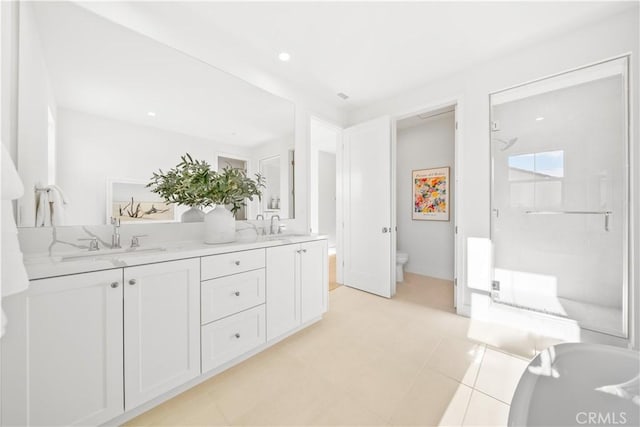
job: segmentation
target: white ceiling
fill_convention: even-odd
[[[237,59],[257,73],[269,73],[345,111],[361,107],[422,85],[426,82],[567,32],[610,15],[624,12],[633,13],[637,11],[637,2],[584,2],[578,1],[552,2],[439,2],[142,2],[134,6],[151,20],[183,30],[200,37],[233,46]],[[285,64],[277,60],[278,53],[284,50],[292,55],[291,61]],[[350,95],[350,100],[342,101],[336,95],[339,91]],[[217,63],[223,69],[227,69],[225,63]]]
[[[251,146],[283,138],[293,139],[294,129],[294,107],[291,102],[277,97],[224,72],[117,24],[113,23],[70,3],[27,3],[34,8],[46,63],[57,106],[106,117],[177,132],[239,146]],[[147,116],[148,111],[155,112],[155,117]]]

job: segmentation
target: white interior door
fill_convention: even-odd
[[[383,117],[345,129],[343,138],[344,170],[344,284],[348,286],[386,297],[391,297],[393,293],[394,281],[392,266],[391,169],[391,121],[389,117]]]

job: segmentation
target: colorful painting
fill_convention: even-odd
[[[426,169],[413,171],[412,177],[413,201],[412,220],[428,220],[449,221],[449,193],[450,189],[449,176],[449,167]]]

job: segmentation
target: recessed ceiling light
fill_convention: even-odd
[[[544,117],[540,116],[541,117],[536,117],[535,121],[536,119],[536,121],[540,121],[544,120]]]
[[[291,56],[289,53],[285,52],[280,52],[278,56],[279,59],[284,62],[288,62],[290,60]]]
[[[156,113],[152,111],[148,111],[150,112],[147,112],[147,115],[151,117],[155,117],[156,115]]]

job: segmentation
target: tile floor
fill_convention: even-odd
[[[454,426],[467,425],[490,426],[506,425],[510,401],[516,385],[529,357],[535,354],[535,337],[495,325],[480,324],[455,314],[452,306],[453,290],[451,282],[407,273],[405,283],[398,285],[397,296],[389,300],[342,286],[330,293],[330,308],[323,320],[263,352],[130,421],[127,425],[270,425],[274,426],[299,425],[381,426],[385,425]]]

